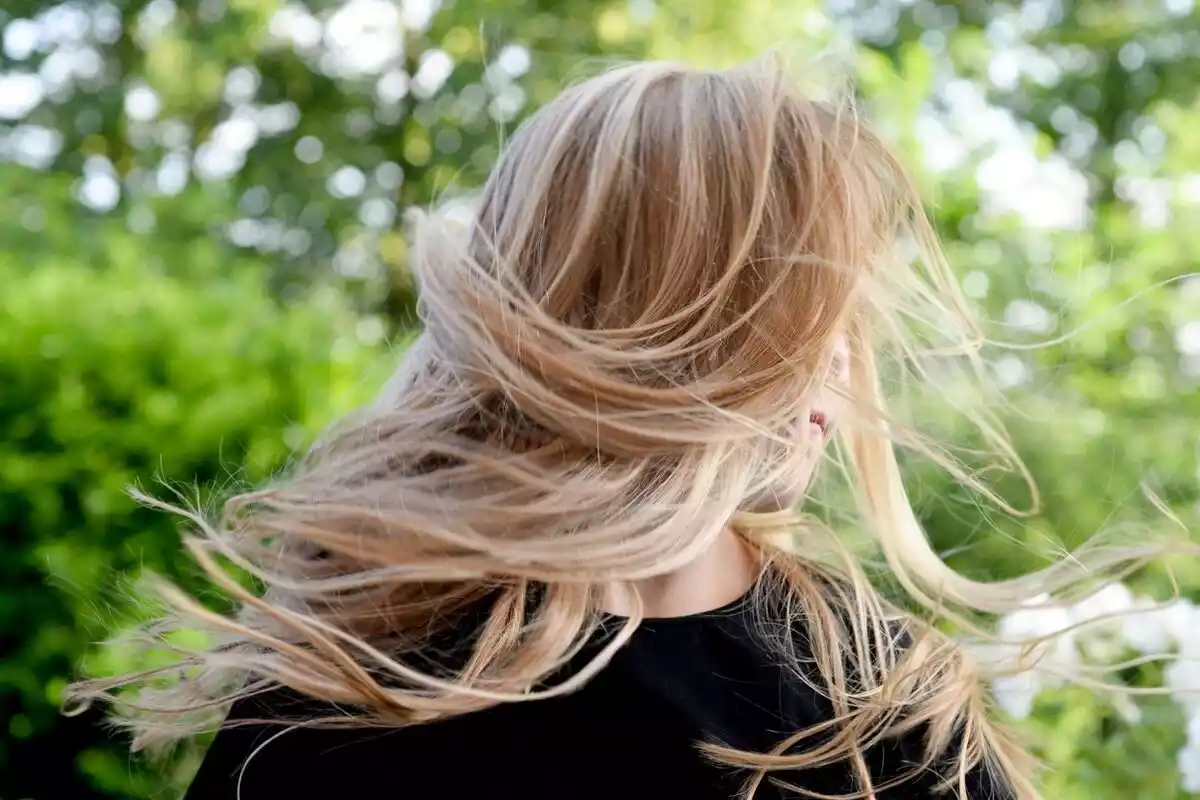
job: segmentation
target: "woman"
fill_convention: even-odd
[[[988,718],[978,675],[967,655],[928,624],[886,605],[819,524],[793,514],[836,431],[838,462],[860,500],[861,527],[876,537],[899,584],[931,612],[1005,611],[1116,559],[1102,553],[1011,582],[982,585],[955,574],[938,559],[918,526],[900,481],[894,447],[919,449],[970,481],[943,453],[886,412],[877,365],[916,363],[906,324],[931,320],[971,368],[977,338],[910,183],[890,151],[844,105],[805,99],[772,61],[720,73],[654,63],[624,67],[579,84],[543,108],[513,137],[465,226],[433,216],[420,224],[413,260],[425,326],[380,402],[332,428],[286,481],[234,498],[217,524],[198,517],[191,550],[215,581],[244,604],[234,619],[216,615],[167,586],[164,596],[178,612],[157,630],[206,629],[211,645],[167,669],[76,687],[76,697],[119,699],[139,747],[160,745],[226,720],[190,791],[189,798],[504,798],[1035,797],[1025,756]],[[266,592],[252,595],[230,577],[229,564],[258,577]],[[897,243],[917,244],[919,259],[903,258]]]

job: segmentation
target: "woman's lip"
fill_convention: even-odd
[[[822,435],[827,435],[829,428],[829,421],[827,416],[824,412],[818,411],[811,411],[809,417],[809,423],[821,431]]]

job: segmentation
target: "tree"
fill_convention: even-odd
[[[414,324],[400,211],[479,186],[506,132],[569,81],[616,61],[650,56],[725,65],[779,42],[849,54],[869,114],[913,156],[950,254],[998,341],[1026,345],[1066,337],[1050,346],[991,350],[1012,434],[1041,484],[1046,509],[1031,519],[1010,519],[988,509],[929,464],[909,464],[915,498],[934,542],[961,570],[983,577],[1014,574],[1118,521],[1157,528],[1135,488],[1145,478],[1186,521],[1196,521],[1196,385],[1200,370],[1200,282],[1184,275],[1199,258],[1200,140],[1194,133],[1200,16],[1190,3],[931,2],[805,3],[625,0],[422,0],[64,2],[9,1],[0,17],[0,247],[6,314],[0,318],[0,521],[13,550],[0,592],[0,638],[9,657],[0,672],[0,792],[81,798],[89,785],[118,796],[144,796],[155,783],[145,772],[129,776],[90,723],[64,722],[55,715],[55,695],[92,639],[123,620],[105,619],[81,599],[112,586],[102,575],[151,567],[187,578],[171,522],[136,510],[119,494],[122,483],[155,477],[220,487],[228,474],[267,475],[310,432],[372,385],[371,370],[389,363],[380,344]],[[1124,727],[1102,700],[1052,695],[1030,727],[1060,774],[1047,796],[1143,797],[1149,769],[1171,770],[1172,749],[1145,747],[1136,767],[1118,769],[1114,751],[1126,738],[1177,736],[1178,721],[1166,707],[1157,726]],[[927,396],[913,411],[928,428],[963,448],[979,444]],[[1166,591],[1160,570],[1138,578],[1147,591]],[[1022,503],[1020,483],[1002,476],[997,488]],[[1184,589],[1195,592],[1200,576],[1184,564]],[[1069,700],[1088,712],[1053,713]],[[1053,745],[1068,732],[1077,747]]]

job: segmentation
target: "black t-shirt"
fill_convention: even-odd
[[[830,718],[829,704],[757,641],[744,600],[715,611],[687,617],[647,620],[601,672],[576,693],[544,700],[507,704],[432,724],[385,730],[377,728],[285,728],[278,726],[235,726],[219,732],[185,800],[280,800],[386,798],[397,800],[506,800],[727,800],[738,797],[747,774],[710,763],[695,745],[703,740],[766,753],[791,734]],[[923,742],[915,738],[891,742],[868,753],[870,768],[881,781],[907,772],[920,758]],[[848,765],[791,772],[780,777],[817,795],[835,795],[857,792]],[[244,719],[296,718],[297,703],[268,693],[236,704],[231,715]],[[918,800],[935,797],[933,775],[876,794],[882,800]],[[1011,795],[980,771],[969,781],[971,799],[1001,800]],[[763,800],[803,797],[764,783],[755,796]]]

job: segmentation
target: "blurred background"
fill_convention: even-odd
[[[500,137],[572,79],[628,58],[678,58],[725,66],[781,41],[802,52],[832,47],[851,58],[868,113],[911,156],[962,282],[997,340],[1053,346],[991,352],[1011,432],[1044,490],[1044,510],[1028,520],[1009,520],[930,467],[911,466],[915,500],[937,547],[961,569],[980,578],[1021,573],[1099,529],[1131,525],[1138,536],[1170,523],[1148,511],[1137,486],[1146,480],[1184,522],[1196,525],[1200,469],[1200,278],[1190,277],[1200,253],[1200,13],[1190,0],[865,1],[835,0],[364,0],[298,3],[262,0],[5,2],[0,13],[0,706],[0,799],[173,798],[186,783],[197,753],[160,766],[131,761],[89,715],[59,717],[58,694],[70,676],[130,668],[124,652],[90,647],[138,619],[138,576],[155,570],[195,587],[195,575],[179,553],[176,520],[134,507],[124,487],[165,479],[200,497],[267,476],[329,419],[371,395],[390,369],[414,320],[400,216],[454,188],[477,187],[495,158]],[[1184,662],[1122,671],[1130,686],[1168,685],[1173,695],[1119,701],[1043,679],[996,685],[997,697],[1048,765],[1044,794],[1055,800],[1166,800],[1200,792],[1200,708],[1183,690],[1200,687],[1197,669]],[[1200,571],[1175,564],[1184,599],[1159,615],[1069,641],[1067,659],[1117,659],[1142,651],[1198,653]],[[1165,569],[1141,571],[1066,614],[1085,617],[1173,593]],[[1025,636],[1064,622],[1028,613],[999,622]],[[968,447],[972,434],[928,413],[934,431]]]

